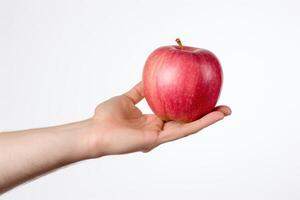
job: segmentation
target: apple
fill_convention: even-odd
[[[143,81],[145,98],[150,107],[155,114],[164,121],[168,121],[172,120],[180,122],[190,122],[198,119],[202,117],[213,110],[216,104],[220,94],[223,78],[221,65],[216,56],[210,51],[200,48],[185,46],[183,46],[180,40],[176,39],[178,45],[164,46],[157,49],[147,58],[143,71]]]

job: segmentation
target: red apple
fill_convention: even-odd
[[[217,102],[221,90],[222,82],[222,71],[220,63],[215,55],[211,52],[204,49],[186,46],[182,45],[179,39],[176,39],[178,45],[166,46],[160,47],[150,54],[144,66],[143,74],[144,94],[147,102],[155,114],[163,120],[167,121],[172,120],[182,122],[190,122],[198,119],[213,110]]]

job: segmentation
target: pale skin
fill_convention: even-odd
[[[173,121],[164,122],[156,116],[152,114],[143,114],[135,105],[144,98],[143,91],[143,85],[140,83],[124,94],[112,98],[97,106],[95,113],[91,118],[78,122],[52,127],[10,132],[6,132],[0,133],[0,194],[22,183],[63,166],[86,159],[96,158],[109,155],[130,153],[133,152],[147,152],[162,144],[182,138],[197,132],[231,114],[230,108],[226,106],[218,106],[210,113],[198,120],[188,123],[181,123]]]

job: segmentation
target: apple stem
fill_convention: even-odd
[[[175,41],[176,41],[180,48],[183,48],[183,46],[181,41],[178,37]]]

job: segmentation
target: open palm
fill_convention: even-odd
[[[146,152],[161,144],[181,138],[197,132],[202,129],[222,119],[231,113],[230,107],[224,106],[218,106],[210,113],[198,120],[188,123],[181,123],[173,121],[164,122],[154,114],[143,114],[135,105],[144,98],[143,91],[143,84],[140,82],[128,92],[122,95],[114,97],[100,104],[96,109],[94,117],[96,124],[92,135],[94,147],[101,146],[106,150],[100,153],[105,155],[110,154],[116,154],[140,151]]]

